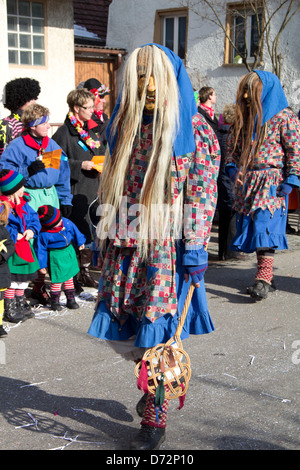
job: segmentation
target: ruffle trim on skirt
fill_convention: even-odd
[[[104,301],[101,301],[98,305],[87,334],[100,339],[109,340],[126,340],[133,336],[136,336],[135,345],[137,347],[149,348],[161,343],[166,343],[175,333],[177,328],[179,317],[177,314],[173,317],[171,314],[167,314],[153,322],[146,317],[141,320],[139,320],[130,315],[124,324],[121,326],[118,320],[113,317]],[[193,299],[187,314],[185,322],[181,335],[182,340],[187,338],[191,335],[197,335],[206,334],[214,331],[214,326],[207,307],[205,310],[197,311],[193,308]]]
[[[233,239],[230,246],[230,250],[241,251],[245,253],[252,253],[258,249],[267,247],[268,248],[276,250],[284,250],[288,249],[288,245],[287,240],[285,235],[274,234],[258,233],[254,237],[248,238],[246,234],[242,234],[238,236]]]
[[[286,235],[286,228],[287,212],[280,208],[272,215],[269,210],[263,210],[259,209],[252,215],[237,215],[236,233],[231,242],[230,249],[247,253],[251,253],[260,248],[268,248],[276,250],[284,250],[288,249],[288,245]]]
[[[149,348],[161,343],[165,343],[175,334],[180,316],[183,309],[185,301],[191,281],[185,282],[184,274],[185,270],[181,263],[184,245],[182,241],[176,247],[177,254],[176,277],[177,313],[173,316],[169,313],[153,321],[144,316],[141,320],[129,315],[125,323],[121,325],[119,321],[112,315],[107,304],[103,300],[98,304],[88,332],[92,336],[106,340],[126,340],[136,335],[135,347]],[[209,311],[208,307],[204,280],[202,280],[199,287],[195,288],[187,314],[181,335],[182,340],[187,338],[191,335],[197,335],[206,334],[214,331],[214,326]],[[99,279],[99,290],[102,291],[102,278]]]

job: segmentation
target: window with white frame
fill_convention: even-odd
[[[228,35],[231,39],[232,43],[226,38],[225,62],[230,63],[237,63],[241,62],[241,57],[246,56],[247,63],[253,61],[258,51],[258,47],[263,21],[263,9],[255,2],[255,8],[245,8],[246,1],[242,4],[237,3],[227,5],[227,29]]]
[[[13,0],[7,0],[7,19],[8,41],[8,58],[9,64],[14,64],[40,66],[45,66],[45,47],[44,24],[44,3],[40,2]]]
[[[247,54],[248,60],[254,57],[255,52],[258,44],[258,27],[257,16],[254,14],[248,14],[246,18],[238,16],[234,17],[233,31],[234,37],[234,43],[237,49],[234,49],[234,57],[237,55]],[[263,14],[259,14],[259,23],[261,28],[262,15]]]
[[[186,50],[187,22],[187,14],[186,9],[176,9],[172,10],[161,10],[156,12],[156,22],[154,35],[155,41],[167,47],[178,55],[181,59],[185,60]]]
[[[178,55],[181,59],[185,59],[185,55],[186,45],[185,47],[186,39],[186,16],[176,16],[172,17],[163,17],[163,45],[167,47]]]

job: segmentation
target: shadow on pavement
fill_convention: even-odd
[[[81,442],[101,443],[104,439],[108,445],[107,438],[112,443],[118,440],[118,446],[122,445],[122,439],[128,443],[128,438],[135,430],[121,422],[128,423],[133,421],[132,415],[126,411],[126,407],[117,401],[109,400],[54,395],[41,390],[38,386],[25,382],[1,376],[0,381],[1,397],[0,412],[10,425],[16,428],[21,427],[26,430],[36,433],[42,433],[59,438],[66,436],[74,438],[78,435]],[[68,419],[86,426],[95,428],[95,432],[86,432],[79,426],[69,426],[60,422],[61,418]],[[59,439],[53,439],[53,448],[66,444]],[[100,416],[100,413],[108,417]]]

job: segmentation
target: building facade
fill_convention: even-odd
[[[0,66],[1,70],[0,81],[1,94],[6,82],[16,78],[23,77],[33,78],[39,81],[41,88],[39,103],[49,108],[51,123],[62,123],[67,112],[66,97],[69,91],[74,88],[75,84],[73,9],[73,0],[40,0],[36,1],[6,0],[0,0]],[[4,117],[10,113],[3,107],[2,98],[0,108],[0,118]]]
[[[258,29],[267,22],[267,12],[262,8],[243,21],[245,1],[230,1],[210,0],[217,16],[201,1],[194,2],[171,0],[112,0],[109,10],[107,37],[107,46],[125,48],[129,54],[136,47],[151,42],[155,42],[168,46],[183,58],[195,91],[204,86],[212,86],[216,91],[217,96],[216,111],[220,113],[226,103],[234,101],[239,79],[248,71],[231,44],[236,44],[244,54],[247,44],[248,62],[253,62],[258,39]],[[290,105],[297,113],[300,107],[300,71],[299,26],[300,11],[297,12],[282,32],[279,40],[277,53],[280,57],[281,65],[280,77]],[[287,10],[282,7],[269,23],[269,47],[273,46],[275,37]],[[273,71],[266,37],[264,39],[262,51],[257,67],[264,70]],[[278,0],[268,0],[271,15],[282,2]],[[299,3],[295,2],[295,8]],[[217,19],[220,24],[216,24]]]

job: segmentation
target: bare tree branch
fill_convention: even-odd
[[[224,34],[232,51],[235,51],[235,56],[239,55],[248,71],[258,66],[261,59],[265,40],[268,53],[272,64],[273,72],[280,76],[282,57],[278,51],[282,33],[288,24],[300,10],[300,0],[281,0],[275,8],[273,0],[271,9],[271,0],[245,0],[239,3],[235,9],[232,3],[229,10],[224,1],[218,2],[215,0],[177,0],[177,3],[186,7],[204,20],[208,21],[217,26]],[[249,61],[248,56],[248,49],[246,31],[246,26],[247,18],[250,14],[255,16],[258,37],[257,42],[257,46],[253,53],[254,61]],[[232,28],[228,31],[226,23],[226,18],[229,13],[233,17],[243,19],[243,31],[244,33],[243,50],[239,50],[238,46],[233,39]],[[271,25],[273,25],[275,16],[283,12],[283,18],[277,33],[271,37]],[[260,14],[264,15],[262,21],[260,21]],[[224,15],[225,20],[220,16]],[[231,23],[231,28],[235,27]],[[295,3],[296,5],[293,11]]]

